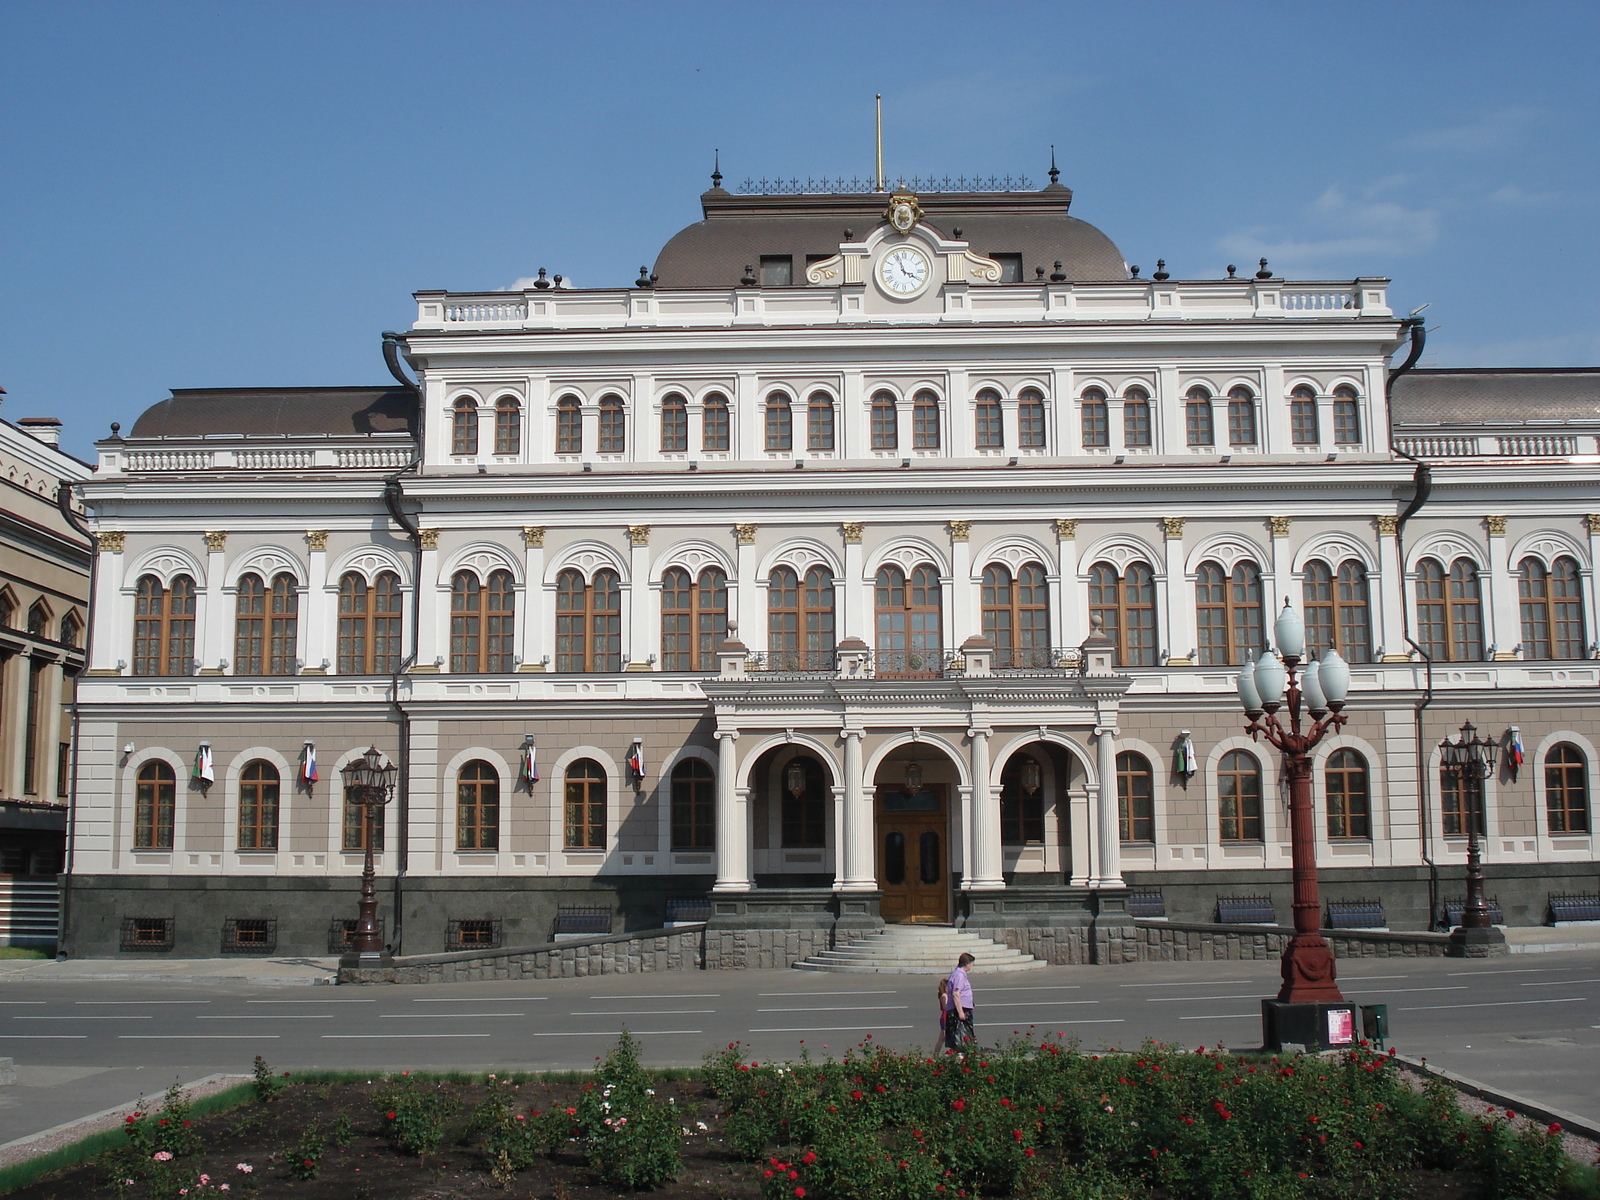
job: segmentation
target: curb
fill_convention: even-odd
[[[103,1130],[116,1128],[124,1116],[137,1110],[141,1097],[0,1145],[0,1167],[12,1166],[59,1147],[39,1144],[56,1140],[60,1146],[69,1145]],[[212,1089],[217,1091],[252,1078],[249,1074],[216,1073],[182,1085],[189,1092],[214,1084],[223,1085]]]
[[[1462,1091],[1494,1105],[1536,1118],[1547,1124],[1554,1122],[1560,1124],[1564,1132],[1569,1132],[1592,1141],[1600,1141],[1600,1125],[1581,1116],[1508,1092],[1502,1091],[1480,1082],[1428,1064],[1424,1061],[1397,1054],[1394,1059],[1418,1075],[1440,1078]]]

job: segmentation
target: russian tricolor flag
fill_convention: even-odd
[[[1520,730],[1515,726],[1511,726],[1511,740],[1507,760],[1514,780],[1524,762],[1524,749],[1520,736]]]
[[[642,754],[642,742],[636,739],[633,743],[626,761],[629,770],[637,780],[642,780],[647,776]]]
[[[317,782],[319,778],[315,746],[309,742],[305,744],[303,755],[300,774],[302,782],[309,785]]]
[[[521,773],[524,780],[530,785],[539,782],[540,777],[536,759],[535,745],[529,741],[524,743],[522,751]]]

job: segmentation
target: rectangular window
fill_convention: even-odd
[[[1046,447],[1045,408],[1042,401],[1024,398],[1019,407],[1019,446],[1026,448],[1041,448]]]
[[[761,287],[779,286],[789,286],[793,284],[793,258],[789,255],[762,255],[760,259],[760,271]]]
[[[1210,446],[1214,444],[1213,418],[1211,401],[1189,401],[1186,406],[1186,418],[1187,444],[1192,447]]]
[[[36,794],[38,790],[39,743],[43,703],[43,683],[46,664],[43,660],[30,659],[28,691],[26,705],[24,757],[24,793],[28,795]]]
[[[1021,253],[1015,252],[998,252],[992,253],[988,256],[999,264],[1001,269],[1001,276],[999,282],[1003,284],[1012,284],[1024,282],[1023,275],[1023,259]]]
[[[1087,448],[1104,448],[1109,446],[1109,436],[1107,406],[1104,401],[1083,401],[1081,413],[1082,433],[1083,445]]]
[[[1235,446],[1247,446],[1256,444],[1257,438],[1256,430],[1255,405],[1253,400],[1229,401],[1228,411],[1229,431],[1229,444]]]
[[[1335,399],[1333,409],[1335,443],[1342,445],[1358,445],[1362,441],[1358,401],[1351,399]]]
[[[703,428],[702,447],[704,451],[711,452],[727,451],[729,447],[730,427],[729,409],[726,403],[718,400],[706,402],[703,412]]]
[[[1446,836],[1468,837],[1470,827],[1474,825],[1480,837],[1484,834],[1483,815],[1482,781],[1468,776],[1457,770],[1441,770],[1440,781],[1441,810],[1443,831]]]
[[[344,804],[342,848],[348,851],[365,851],[370,836],[374,852],[382,854],[384,847],[384,807],[358,804],[347,793]]]
[[[70,774],[70,743],[62,742],[58,744],[56,794],[58,798],[65,798],[69,796]]]
[[[1291,404],[1291,433],[1293,443],[1297,445],[1320,445],[1320,435],[1316,400],[1293,400]]]

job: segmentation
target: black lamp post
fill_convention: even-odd
[[[1440,742],[1441,768],[1454,778],[1461,795],[1468,836],[1465,903],[1461,922],[1452,939],[1459,944],[1485,944],[1495,941],[1492,914],[1484,894],[1484,875],[1481,862],[1480,833],[1484,818],[1484,782],[1494,771],[1497,745],[1491,738],[1476,736],[1475,726],[1468,720],[1462,725],[1458,739]]]
[[[353,760],[341,770],[347,799],[363,808],[363,828],[365,852],[358,922],[350,949],[341,959],[341,966],[376,966],[386,958],[377,917],[374,854],[376,820],[391,796],[397,772],[395,765],[385,761],[374,746],[363,755]]]
[[[1343,710],[1349,683],[1349,666],[1331,647],[1320,660],[1312,658],[1299,670],[1305,651],[1304,624],[1287,600],[1273,628],[1280,656],[1266,650],[1255,663],[1247,663],[1238,680],[1239,697],[1250,720],[1245,730],[1254,738],[1263,737],[1282,752],[1285,773],[1289,781],[1294,934],[1285,947],[1281,966],[1282,986],[1276,999],[1263,1001],[1264,1044],[1273,1049],[1290,1042],[1317,1047],[1350,1043],[1353,1011],[1337,988],[1335,960],[1331,949],[1320,933],[1321,909],[1316,870],[1316,837],[1311,782],[1311,750],[1331,731],[1347,722]]]

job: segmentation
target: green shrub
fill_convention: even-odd
[[[421,1082],[406,1072],[389,1079],[373,1098],[382,1118],[384,1131],[397,1150],[421,1157],[435,1153],[445,1140],[450,1119],[460,1110],[460,1100],[445,1084]]]
[[[579,1101],[575,1119],[589,1161],[607,1184],[634,1189],[656,1188],[677,1178],[682,1164],[677,1115],[666,1105],[655,1100],[649,1077],[638,1062],[638,1043],[625,1031],[597,1072],[598,1084],[589,1084]]]
[[[254,1057],[253,1070],[253,1085],[255,1097],[258,1102],[265,1103],[272,1101],[286,1084],[289,1073],[285,1071],[282,1076],[275,1075],[262,1056],[258,1055]]]
[[[485,1097],[475,1110],[468,1127],[469,1139],[481,1145],[493,1177],[500,1185],[508,1184],[518,1172],[532,1165],[541,1139],[538,1122],[529,1120],[528,1115],[517,1110],[513,1091],[508,1082],[491,1075],[487,1082]]]
[[[320,1167],[320,1163],[326,1152],[325,1136],[319,1125],[313,1123],[304,1129],[298,1142],[284,1153],[289,1172],[296,1179],[308,1180],[317,1178]]]

